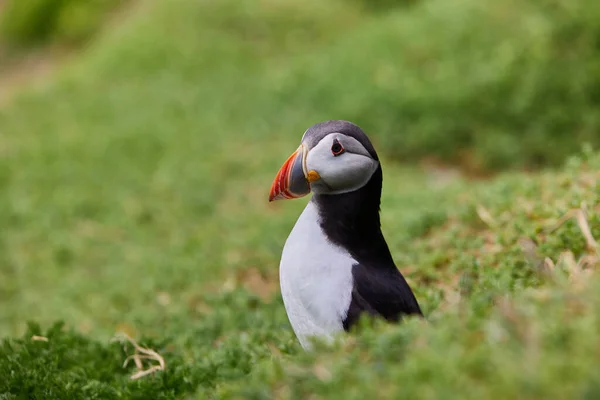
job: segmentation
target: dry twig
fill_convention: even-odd
[[[490,227],[492,228],[497,225],[495,220],[486,208],[481,205],[477,205],[476,210],[477,213],[481,220]]]
[[[562,216],[554,225],[547,229],[547,233],[553,232],[569,220],[575,218],[580,229],[585,239],[588,250],[592,251],[598,255],[599,246],[592,234],[589,224],[587,220],[587,215],[586,206],[583,202],[580,208],[572,209]]]
[[[114,339],[121,342],[125,341],[129,343],[134,347],[135,353],[127,357],[123,365],[124,369],[132,359],[133,360],[138,371],[134,374],[130,376],[130,379],[137,379],[155,372],[165,370],[166,366],[164,358],[155,351],[151,349],[144,348],[138,345],[137,342],[125,333],[122,333]],[[148,369],[144,369],[143,360],[152,360],[158,362],[158,364],[152,365]]]

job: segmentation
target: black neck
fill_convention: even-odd
[[[381,231],[379,214],[382,183],[382,171],[380,165],[367,184],[356,191],[335,195],[314,195],[312,200],[317,205],[321,219],[321,227],[329,240],[347,250],[358,262],[385,267],[395,267],[389,249]]]

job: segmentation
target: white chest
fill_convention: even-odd
[[[280,264],[280,280],[283,299],[287,314],[295,333],[303,347],[309,347],[308,336],[319,336],[326,339],[343,329],[342,322],[345,318],[350,304],[352,288],[352,267],[356,262],[345,250],[331,243],[323,233],[319,224],[319,216],[315,204],[309,202],[290,234],[285,244]]]

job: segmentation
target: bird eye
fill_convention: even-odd
[[[345,150],[344,148],[338,140],[339,139],[334,139],[333,146],[332,144],[331,150],[334,156],[338,156],[344,152]]]

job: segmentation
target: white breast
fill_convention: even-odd
[[[310,201],[293,228],[285,244],[280,264],[280,281],[283,299],[289,320],[303,348],[310,348],[309,336],[318,336],[329,340],[335,333],[343,330],[342,322],[345,318],[350,304],[352,288],[352,267],[356,262],[345,250],[330,242],[321,230],[318,212],[314,204]]]

